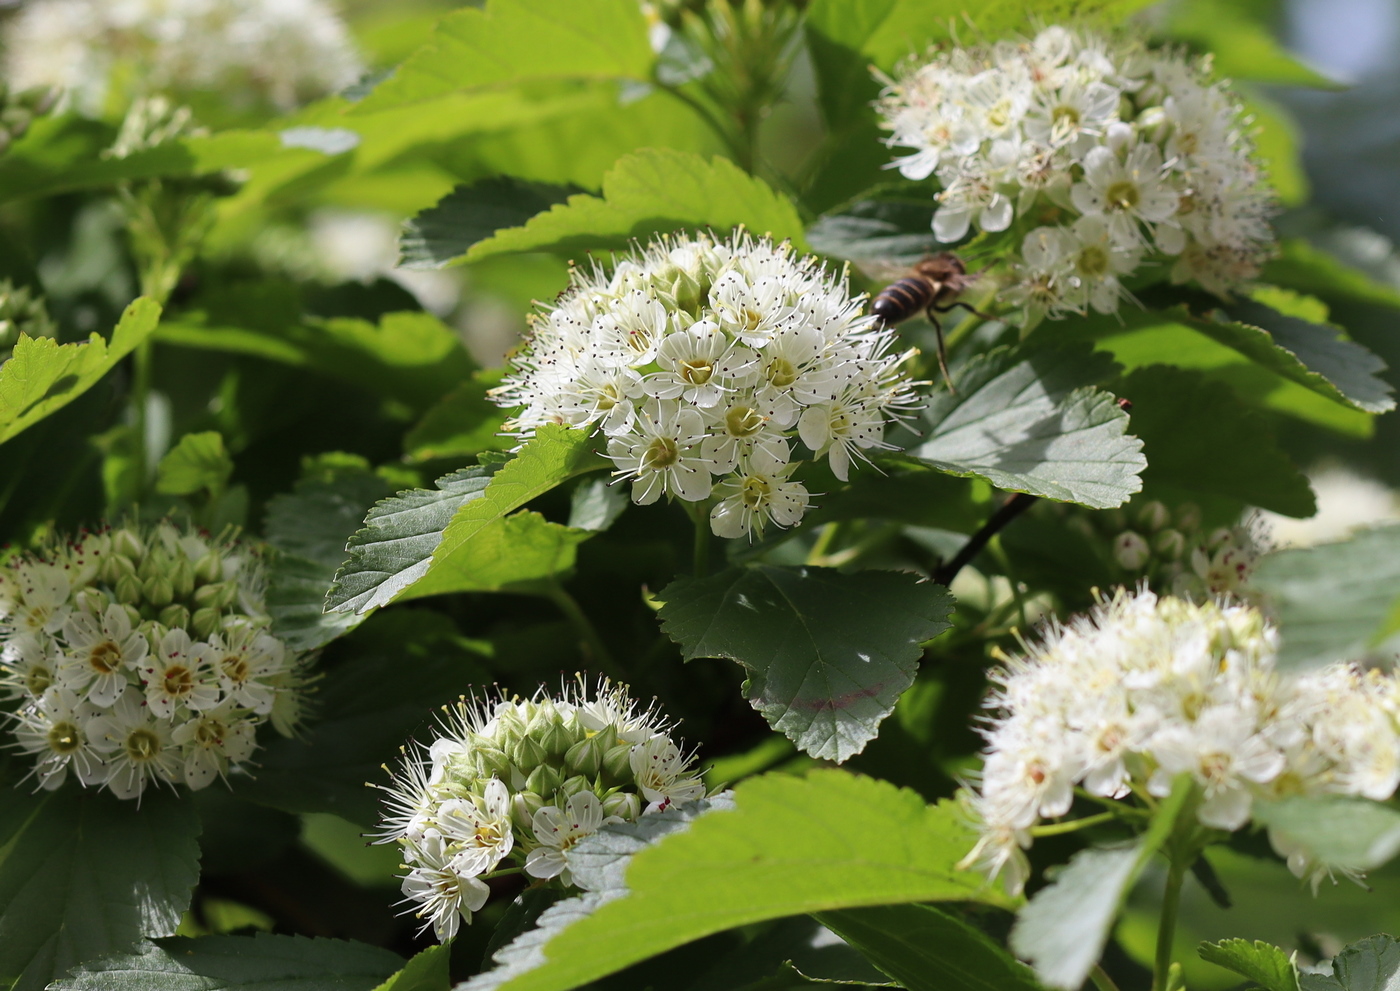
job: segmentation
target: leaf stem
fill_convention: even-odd
[[[1182,886],[1187,868],[1180,850],[1172,849],[1159,922],[1154,966],[1153,991],[1168,991],[1168,984],[1172,963],[1172,952]]]
[[[1119,991],[1119,988],[1109,975],[1105,972],[1100,964],[1096,964],[1090,974],[1090,978],[1098,991]]]
[[[694,528],[692,559],[692,571],[695,578],[705,578],[709,571],[710,550],[712,539],[709,523],[708,500],[694,503],[688,502],[683,503],[685,510],[692,520]]]
[[[130,504],[138,504],[145,496],[150,475],[148,440],[149,423],[148,413],[152,381],[153,343],[148,336],[138,344],[133,357],[134,367],[132,398],[132,449],[134,484],[134,491],[127,493]]]
[[[741,165],[746,171],[752,171],[744,164],[745,156],[743,144],[723,122],[717,117],[701,102],[678,88],[657,83],[658,88],[674,97],[698,115],[723,143],[737,164]]]
[[[1047,836],[1059,835],[1091,827],[1104,822],[1115,820],[1119,818],[1116,812],[1107,811],[1101,813],[1070,821],[1033,827],[1030,831],[1033,836],[1037,838]]]
[[[951,560],[937,569],[934,574],[934,581],[945,586],[949,585],[963,567],[976,557],[991,539],[997,533],[1035,502],[1037,497],[1024,493],[1015,493],[992,514],[981,528],[969,538],[967,542]]]
[[[601,638],[596,629],[574,597],[555,580],[547,584],[547,596],[567,618],[580,638],[588,660],[614,680],[626,680],[626,675]]]

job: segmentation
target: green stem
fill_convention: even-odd
[[[728,127],[717,117],[704,104],[677,88],[656,83],[659,88],[684,104],[703,120],[706,124],[724,144],[735,161],[748,171],[752,170],[742,161],[745,157],[742,143]]]
[[[1087,828],[1120,818],[1116,812],[1109,811],[1066,822],[1045,825],[1033,827],[1030,831],[1035,838],[1064,834]]]
[[[557,581],[548,584],[547,595],[566,617],[579,635],[589,660],[614,680],[626,680],[626,675],[601,638],[596,629],[576,600]]]
[[[1119,991],[1117,985],[1103,969],[1101,965],[1096,964],[1090,974],[1090,978],[1098,991]]]
[[[708,500],[697,503],[685,503],[686,512],[691,516],[694,526],[693,554],[692,567],[694,577],[703,578],[708,574],[709,568],[710,547],[712,542],[712,537],[709,524]]]
[[[1174,937],[1180,902],[1181,891],[1187,866],[1179,850],[1173,849],[1171,857],[1159,922],[1154,966],[1153,991],[1167,991],[1169,975],[1171,968]]]
[[[138,344],[134,356],[134,373],[132,399],[133,409],[133,441],[134,491],[129,494],[131,504],[139,503],[145,495],[150,473],[148,463],[148,408],[152,382],[153,342],[148,338]]]

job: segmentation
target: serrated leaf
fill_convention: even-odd
[[[83,394],[151,334],[160,319],[161,307],[152,300],[142,297],[128,306],[112,335],[110,342],[94,332],[87,342],[59,345],[54,339],[21,337],[14,347],[12,356],[0,366],[0,444],[5,442]]]
[[[1180,775],[1175,782],[1171,793],[1158,807],[1149,828],[1132,843],[1114,847],[1093,847],[1080,851],[1020,911],[1010,936],[1010,947],[1020,957],[1031,962],[1039,979],[1049,987],[1077,991],[1098,961],[1126,895],[1144,867],[1171,834],[1182,814],[1193,815],[1188,803],[1195,786],[1188,775]]]
[[[187,434],[161,459],[158,466],[156,488],[157,492],[169,495],[188,495],[202,491],[219,492],[224,488],[232,474],[234,465],[224,445],[222,434],[215,431]]]
[[[362,623],[364,614],[324,611],[326,592],[347,555],[346,544],[372,507],[391,492],[389,484],[366,468],[344,468],[327,477],[302,479],[291,493],[280,494],[269,501],[265,531],[268,542],[280,552],[269,564],[266,602],[274,633],[296,650],[316,649]]]
[[[545,0],[490,0],[482,7],[453,11],[440,21],[429,44],[420,49],[353,109],[355,115],[368,114],[462,90],[505,86],[532,80],[648,80],[656,57],[648,41],[648,26],[640,8],[629,0],[575,0],[563,5]]]
[[[404,437],[405,457],[413,462],[444,458],[467,458],[488,450],[502,450],[514,445],[513,438],[501,436],[501,429],[509,413],[489,398],[488,393],[495,381],[489,382],[479,373],[442,398]]]
[[[1379,934],[1347,946],[1332,962],[1333,975],[1303,974],[1300,980],[1302,991],[1400,991],[1400,943],[1392,936]]]
[[[789,239],[802,248],[804,226],[792,202],[726,159],[664,149],[642,149],[622,157],[603,179],[602,196],[576,195],[527,221],[523,226],[507,228],[474,245],[464,257],[468,262],[500,254],[535,251],[563,253],[629,248],[634,241],[683,228],[705,228],[721,235],[742,225],[755,234],[771,234],[776,240]]]
[[[251,937],[217,936],[166,939],[128,955],[112,957],[84,966],[71,976],[51,984],[53,991],[371,991],[403,964],[402,959],[390,951],[365,944],[339,940],[259,933]]]
[[[988,935],[950,914],[930,905],[896,905],[818,913],[815,918],[856,948],[875,965],[909,991],[1040,991],[1041,986],[1031,970],[1016,960]]]
[[[862,750],[912,681],[923,652],[920,644],[947,630],[954,600],[947,589],[906,573],[871,571],[844,574],[831,568],[759,566],[732,570],[702,579],[682,578],[669,585],[659,596],[665,603],[660,612],[664,632],[681,645],[684,658],[723,657],[737,661],[749,671],[745,695],[771,725],[811,756],[841,762]]]
[[[1400,812],[1390,806],[1358,797],[1334,796],[1293,797],[1270,801],[1256,800],[1252,812],[1255,821],[1286,835],[1326,864],[1346,869],[1362,871],[1374,869],[1391,860],[1400,850]]]
[[[807,232],[808,242],[815,251],[848,261],[886,265],[911,265],[942,247],[931,231],[931,220],[937,204],[925,189],[923,195],[893,196],[860,200],[836,212],[823,215]]]
[[[1236,938],[1213,942],[1202,942],[1198,947],[1198,953],[1204,960],[1237,973],[1267,991],[1299,991],[1299,972],[1292,959],[1281,949],[1261,940],[1250,941]]]
[[[1277,551],[1264,557],[1250,581],[1267,599],[1281,631],[1280,668],[1289,669],[1320,666],[1335,660],[1356,659],[1395,632],[1387,623],[1400,599],[1400,524],[1364,530],[1343,541],[1311,547]]]
[[[374,991],[448,991],[452,983],[449,975],[450,945],[431,946],[412,957],[402,970],[374,989]]]
[[[1132,402],[1131,429],[1143,442],[1148,464],[1141,478],[1149,494],[1165,486],[1185,498],[1224,497],[1294,517],[1307,517],[1316,512],[1316,503],[1307,479],[1278,445],[1272,424],[1259,412],[1245,406],[1225,383],[1210,380],[1200,373],[1161,365],[1140,369],[1126,376],[1115,390]]]
[[[79,963],[126,950],[143,938],[173,934],[189,902],[199,875],[199,822],[192,803],[153,788],[139,804],[81,788],[71,780],[61,790],[36,794],[12,790],[0,804],[0,984],[14,980],[13,991],[38,991]]]
[[[1146,465],[1140,440],[1125,433],[1129,420],[1111,395],[1087,386],[1108,376],[1114,367],[1103,355],[1093,356],[1084,347],[1035,352],[1023,359],[1014,349],[1000,348],[969,360],[956,379],[957,393],[935,393],[919,424],[924,438],[910,447],[908,454],[950,474],[982,477],[999,488],[1100,508],[1120,506],[1141,488],[1140,474]]]
[[[566,991],[687,942],[742,925],[802,913],[881,904],[980,899],[1005,906],[1006,900],[976,875],[953,866],[977,840],[952,802],[929,806],[916,794],[884,782],[838,771],[821,771],[802,778],[780,773],[747,780],[733,792],[734,809],[701,815],[687,829],[633,852],[628,863],[604,860],[602,869],[625,874],[625,892],[598,905],[595,894],[559,903],[545,914],[558,913],[550,930],[526,934],[506,965],[463,984],[462,991]],[[591,838],[573,849],[584,852]]]
[[[625,489],[602,479],[592,479],[579,484],[572,493],[569,527],[597,532],[607,530],[625,510],[629,502]]]
[[[433,206],[408,221],[400,240],[401,266],[410,269],[440,269],[463,259],[472,246],[489,238],[500,230],[524,225],[533,217],[583,191],[579,187],[530,182],[505,176],[487,179],[457,188]]]
[[[1350,267],[1335,257],[1303,240],[1295,238],[1282,240],[1279,245],[1279,255],[1266,265],[1263,276],[1268,281],[1318,296],[1329,301],[1344,300],[1400,309],[1400,291],[1355,268]]]

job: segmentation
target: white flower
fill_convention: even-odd
[[[642,409],[637,419],[636,433],[608,439],[608,454],[617,466],[616,474],[633,478],[632,500],[641,506],[656,502],[663,494],[693,502],[708,498],[712,488],[710,464],[703,456],[701,445],[705,437],[704,421],[697,410],[683,407],[674,401],[653,401]]]
[[[174,714],[177,706],[182,705],[196,711],[212,708],[220,701],[220,689],[209,668],[207,657],[207,645],[194,642],[185,630],[177,628],[164,633],[157,650],[139,666],[149,708],[157,717],[167,718]]]
[[[118,799],[138,798],[147,786],[157,782],[178,783],[181,775],[180,755],[171,738],[170,720],[152,718],[140,692],[130,687],[107,711],[90,719],[84,729],[93,749],[103,757],[108,767],[106,786]]]
[[[277,690],[269,680],[285,670],[285,648],[280,640],[248,625],[240,625],[210,636],[205,656],[226,696],[260,715],[270,714]]]
[[[514,839],[510,818],[510,797],[506,786],[494,776],[487,782],[481,799],[449,799],[437,809],[436,822],[445,837],[454,843],[456,851],[455,866],[461,872],[472,876],[488,873],[512,850]]]
[[[789,479],[795,465],[787,465],[776,471],[764,472],[751,465],[749,469],[727,478],[714,486],[718,501],[711,511],[710,520],[713,532],[722,537],[735,538],[760,536],[769,520],[781,527],[796,525],[805,513],[811,498],[803,484]]]
[[[182,749],[184,782],[193,790],[203,789],[217,778],[226,777],[228,765],[241,763],[250,759],[256,747],[254,723],[247,712],[230,700],[215,708],[190,714],[188,718],[173,729],[170,739]]]
[[[417,907],[416,917],[424,920],[424,929],[431,927],[440,941],[450,940],[455,936],[462,920],[467,920],[484,906],[490,895],[489,887],[474,876],[459,872],[444,837],[435,830],[428,830],[422,838],[406,847],[408,874],[404,876],[401,887],[405,902]]]
[[[23,561],[13,565],[11,573],[5,576],[5,589],[0,601],[0,616],[7,631],[37,635],[56,632],[61,629],[71,609],[69,601],[71,586],[68,576],[60,565]]]
[[[714,322],[703,320],[666,338],[658,347],[656,357],[661,370],[647,377],[645,388],[647,394],[662,400],[675,399],[702,408],[715,407],[739,387],[748,384],[757,376],[757,359],[753,351],[729,339]]]
[[[37,757],[33,773],[42,789],[51,790],[63,785],[70,768],[80,782],[87,786],[101,784],[107,776],[107,770],[98,752],[93,747],[86,726],[97,710],[70,691],[56,688],[50,690],[32,704],[24,707],[14,716],[16,741],[21,751]]]
[[[664,810],[673,804],[689,802],[704,797],[705,789],[703,782],[689,771],[691,762],[666,734],[658,734],[652,738],[632,747],[629,756],[630,765],[642,794],[649,804],[645,811],[650,813]]]
[[[0,653],[0,667],[5,674],[0,684],[6,685],[10,697],[40,698],[51,686],[67,687],[67,682],[60,677],[62,658],[56,641],[48,637],[41,639],[31,634],[21,633],[7,637]]]
[[[111,706],[129,684],[128,672],[134,672],[146,658],[150,647],[144,635],[134,630],[126,611],[114,602],[99,617],[85,611],[74,614],[63,629],[67,646],[63,670],[64,681],[86,692],[88,700],[101,707]]]
[[[528,854],[525,866],[526,873],[534,877],[545,879],[560,877],[564,884],[572,884],[566,854],[578,841],[597,832],[605,823],[623,821],[617,817],[604,817],[602,802],[591,792],[579,792],[569,798],[565,809],[549,806],[542,807],[533,814],[531,825],[535,840],[539,845]]]
[[[1256,721],[1247,710],[1228,704],[1210,708],[1190,725],[1176,725],[1163,729],[1151,738],[1146,749],[1158,762],[1160,769],[1149,784],[1149,791],[1164,796],[1170,792],[1172,776],[1182,772],[1190,772],[1203,787],[1204,799],[1196,814],[1203,824],[1226,830],[1236,830],[1248,821],[1252,798],[1250,784],[1266,784],[1285,770],[1285,756],[1256,731]]]
[[[1085,156],[1083,180],[1072,187],[1071,198],[1076,208],[1086,215],[1105,218],[1115,243],[1127,249],[1145,243],[1140,224],[1152,225],[1171,220],[1177,210],[1180,195],[1171,185],[1163,167],[1161,151],[1153,144],[1138,144],[1123,158],[1107,147],[1095,147]]]

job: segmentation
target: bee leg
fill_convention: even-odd
[[[926,316],[934,328],[936,333],[938,363],[944,380],[951,394],[956,394],[956,389],[952,381],[946,361],[946,349],[942,326],[935,312],[935,307],[931,306],[926,309]]]
[[[961,308],[984,320],[993,321],[998,318],[982,312],[965,302],[957,301],[941,307],[937,307],[937,312],[944,313],[948,312],[955,308]]]

